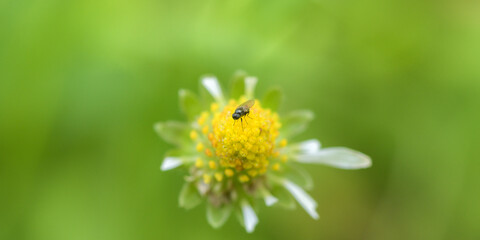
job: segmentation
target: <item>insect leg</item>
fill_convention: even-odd
[[[242,127],[243,130],[244,126],[243,128],[243,122],[242,118],[240,118]]]

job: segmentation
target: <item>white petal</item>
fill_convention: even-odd
[[[294,157],[298,162],[305,163],[323,164],[339,168],[346,169],[353,169],[366,168],[371,166],[371,159],[364,154],[354,150],[342,147],[332,147],[330,148],[325,148],[319,151],[311,153],[303,154],[298,155]]]
[[[252,99],[254,97],[254,93],[255,87],[258,81],[256,77],[252,77],[250,76],[245,78],[245,94],[248,99]]]
[[[320,217],[316,211],[317,204],[315,200],[302,189],[302,188],[295,184],[287,180],[283,181],[285,187],[293,196],[297,201],[305,210],[312,218],[317,219]]]
[[[277,202],[278,202],[278,199],[275,197],[271,195],[268,195],[264,197],[265,202],[266,206],[271,206]]]
[[[256,224],[257,226],[258,220],[257,216],[255,213],[253,209],[246,200],[244,200],[241,205],[243,214],[244,223],[246,230],[248,233],[252,233],[254,231]]]
[[[261,194],[264,199],[266,206],[271,206],[277,202],[278,202],[278,199],[271,194],[266,188],[262,187],[258,190],[260,190]]]
[[[301,152],[304,153],[309,153],[318,152],[321,146],[320,142],[316,139],[311,139],[299,143],[298,147]]]
[[[183,163],[180,158],[172,157],[166,157],[163,162],[161,166],[161,170],[164,171],[170,170],[175,168],[183,164]]]
[[[222,91],[218,81],[216,77],[210,77],[205,77],[202,79],[202,83],[203,85],[207,90],[214,98],[217,102],[224,102],[224,99]]]

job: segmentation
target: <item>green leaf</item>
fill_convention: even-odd
[[[280,130],[283,138],[289,138],[294,136],[304,131],[308,125],[308,123],[314,119],[314,115],[312,111],[306,110],[298,110],[290,113],[284,117],[282,119],[282,126]]]
[[[183,186],[179,196],[179,203],[180,207],[182,207],[186,209],[191,209],[195,207],[201,203],[202,199],[194,184],[190,183],[185,183]]]
[[[313,181],[309,173],[307,172],[302,168],[292,164],[286,164],[288,165],[284,165],[285,172],[284,170],[283,174],[283,177],[289,180],[307,190],[309,190],[313,188]]]
[[[268,108],[272,110],[273,111],[277,111],[279,107],[283,101],[284,96],[283,93],[280,88],[272,88],[266,93],[263,99],[262,104],[264,108]]]
[[[190,91],[189,90],[181,89],[179,92],[179,101],[180,107],[182,111],[187,117],[190,120],[194,120],[194,119],[201,111],[201,107],[199,99],[197,95]]]
[[[222,206],[218,207],[214,206],[210,204],[207,204],[207,220],[210,225],[214,228],[218,228],[222,226],[228,219],[231,213],[233,208],[231,204],[223,204]]]
[[[178,146],[182,146],[190,142],[189,134],[190,128],[187,124],[173,121],[169,121],[165,122],[155,123],[154,128],[158,135],[167,142],[174,144]]]
[[[295,209],[296,207],[296,203],[293,197],[292,196],[284,187],[280,186],[275,186],[271,191],[272,195],[276,197],[278,200],[278,202],[273,206],[278,206],[287,209]]]
[[[234,75],[231,81],[231,93],[230,97],[234,99],[238,99],[239,98],[243,95],[245,94],[245,78],[247,77],[247,73],[243,71],[239,70]]]

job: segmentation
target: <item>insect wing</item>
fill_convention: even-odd
[[[254,105],[255,101],[256,100],[253,99],[249,100],[241,104],[238,108],[241,108],[245,110],[248,110]]]

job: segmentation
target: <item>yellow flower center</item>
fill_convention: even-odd
[[[215,113],[212,122],[213,134],[209,138],[220,164],[224,168],[233,168],[238,172],[243,171],[252,177],[265,172],[269,164],[268,158],[273,154],[275,144],[275,140],[279,134],[278,130],[280,126],[277,113],[273,113],[268,109],[263,109],[258,101],[249,109],[249,114],[237,120],[232,119],[232,115],[238,107],[243,101],[230,100],[229,104],[220,112]],[[241,180],[249,180],[244,174]]]
[[[287,144],[285,139],[276,143],[276,139],[279,134],[280,123],[278,115],[269,109],[264,109],[258,101],[250,108],[248,116],[243,116],[237,120],[232,119],[232,115],[235,111],[246,99],[242,97],[239,101],[231,100],[222,110],[216,102],[211,105],[210,110],[202,113],[197,120],[198,128],[190,133],[190,138],[196,143],[195,148],[201,155],[194,164],[203,176],[203,181],[208,184],[214,179],[219,182],[233,177],[242,182],[247,182],[256,177],[265,173],[269,166],[274,170],[279,170],[278,164],[270,164],[268,159],[277,159],[273,161],[278,162],[278,151],[274,151],[275,146],[283,147]]]

